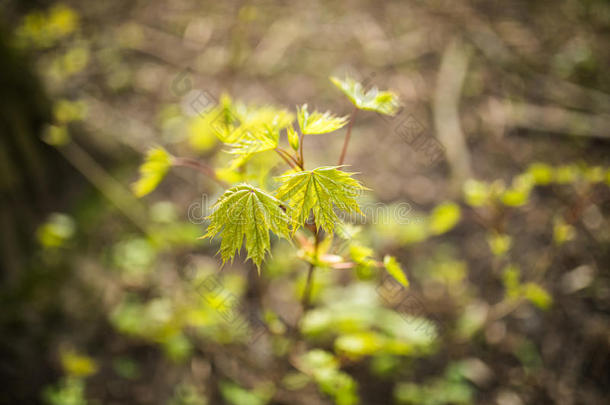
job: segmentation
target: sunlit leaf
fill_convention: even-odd
[[[96,373],[98,368],[97,365],[93,359],[87,356],[79,354],[73,351],[67,351],[62,353],[61,354],[61,363],[67,375],[75,377],[86,377]]]
[[[329,78],[351,101],[357,108],[364,110],[376,111],[376,112],[387,115],[394,115],[398,110],[400,103],[397,95],[391,91],[379,91],[375,86],[366,92],[361,84],[348,76],[344,81],[334,77]]]
[[[447,203],[443,203],[437,206],[431,213],[429,227],[433,234],[442,234],[452,229],[458,222],[461,217],[461,212],[458,205],[454,203],[449,202]]]
[[[501,256],[505,254],[510,248],[512,241],[510,235],[495,233],[493,233],[488,236],[487,240],[491,250],[493,254],[497,256]]]
[[[553,232],[553,236],[554,242],[558,245],[562,244],[573,239],[576,233],[575,228],[571,225],[567,223],[562,218],[558,218],[554,221]]]
[[[267,384],[263,389],[251,390],[247,390],[234,383],[227,381],[220,381],[220,392],[227,403],[233,405],[264,405],[268,403],[274,391],[273,387]]]
[[[290,219],[281,207],[285,205],[276,198],[259,189],[247,184],[241,184],[226,191],[213,206],[214,211],[209,217],[211,222],[204,237],[213,237],[219,233],[222,238],[220,251],[223,262],[231,259],[235,256],[236,252],[240,250],[245,236],[245,243],[248,254],[247,259],[251,259],[260,271],[260,266],[270,248],[270,242],[269,231],[281,236],[288,238]]]
[[[502,275],[502,281],[508,297],[513,298],[519,296],[520,292],[520,268],[514,265],[510,264],[504,268]]]
[[[59,213],[55,213],[50,215],[48,220],[36,230],[36,234],[39,241],[44,247],[53,248],[59,247],[65,244],[74,234],[76,229],[76,225],[73,219],[67,215]]]
[[[358,403],[357,384],[355,380],[348,374],[339,370],[339,364],[335,356],[328,352],[318,349],[314,349],[300,356],[297,360],[297,368],[305,374],[313,377],[322,392],[332,397],[337,405],[354,405]]]
[[[299,126],[303,135],[322,134],[334,131],[345,126],[348,121],[348,117],[337,117],[327,111],[328,112],[323,113],[316,111],[309,113],[307,104],[304,104],[303,106],[297,109],[297,115]]]
[[[560,184],[566,184],[575,182],[579,179],[580,173],[579,168],[575,165],[563,165],[565,166],[560,166],[556,169],[555,176],[555,181]]]
[[[289,111],[269,106],[250,106],[240,103],[232,103],[227,95],[221,102],[220,106],[209,114],[217,114],[212,123],[216,134],[221,141],[229,145],[229,153],[238,155],[231,164],[232,169],[240,167],[257,153],[275,149],[278,145],[280,131],[290,126],[295,117]]]
[[[512,206],[521,206],[527,203],[529,198],[530,192],[536,183],[533,174],[526,173],[515,177],[513,180],[511,188],[505,191],[500,195],[500,199],[505,205]]]
[[[467,203],[472,206],[481,206],[485,204],[489,201],[490,192],[488,184],[473,179],[469,179],[464,183],[463,190],[464,196]]]
[[[335,349],[337,353],[344,354],[353,358],[357,358],[362,356],[366,356],[374,354],[380,351],[384,347],[386,339],[381,335],[371,331],[341,335],[335,341]]]
[[[299,135],[296,131],[292,125],[290,125],[287,129],[287,135],[288,141],[292,149],[296,151],[299,147]]]
[[[533,178],[536,184],[541,185],[546,185],[552,182],[554,177],[554,172],[552,167],[546,164],[542,163],[533,163],[528,167],[527,171]]]
[[[545,310],[551,306],[552,302],[552,297],[547,291],[537,284],[533,283],[528,283],[523,286],[523,295],[533,304],[539,308]]]
[[[336,224],[340,220],[334,209],[337,208],[348,213],[362,213],[355,198],[365,187],[359,182],[351,177],[353,173],[348,173],[331,166],[332,167],[320,167],[312,170],[297,172],[281,176],[277,178],[281,185],[277,192],[277,197],[288,202],[291,208],[291,215],[296,228],[304,225],[309,218],[311,212],[313,212],[317,226],[332,234]]]
[[[398,262],[395,257],[387,255],[384,258],[384,265],[388,273],[397,281],[404,287],[408,287],[409,282],[403,270]]]
[[[172,157],[166,150],[160,147],[149,149],[144,162],[139,169],[140,173],[140,177],[136,182],[132,184],[132,190],[137,197],[145,196],[154,190],[162,180],[171,166]]]

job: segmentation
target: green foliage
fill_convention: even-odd
[[[370,282],[359,282],[345,288],[334,288],[326,290],[322,298],[322,305],[306,313],[302,319],[301,330],[310,340],[321,341],[334,340],[334,347],[337,352],[354,359],[373,354],[372,350],[375,348],[375,354],[387,354],[407,356],[415,356],[433,351],[436,338],[436,328],[431,322],[423,318],[399,313],[380,305],[379,291]]]
[[[520,279],[521,276],[519,268],[514,265],[509,265],[504,269],[502,278],[506,293],[508,298],[513,299],[525,298],[537,307],[543,310],[549,309],[553,301],[552,296],[540,285],[532,282],[521,284]]]
[[[218,106],[206,114],[213,118],[212,124],[217,136],[223,143],[230,144],[238,143],[243,140],[247,141],[257,137],[265,137],[258,132],[268,132],[273,133],[277,130],[287,128],[293,121],[294,115],[286,110],[277,108],[272,106],[261,106],[249,105],[239,102],[235,102],[227,95],[223,95]]]
[[[98,367],[94,360],[87,356],[79,354],[71,350],[70,351],[66,351],[61,354],[61,362],[64,370],[67,375],[73,377],[80,378],[89,376],[97,372]]]
[[[448,202],[438,205],[432,212],[430,218],[429,229],[433,235],[438,235],[449,231],[457,224],[461,217],[461,212],[459,207],[457,204]]]
[[[336,405],[354,405],[359,403],[359,399],[357,391],[357,382],[348,374],[339,370],[339,363],[335,356],[328,352],[318,349],[314,349],[301,356],[298,360],[297,367],[304,373],[312,377],[318,385],[321,391],[332,397]]]
[[[490,191],[488,186],[486,183],[472,179],[469,179],[464,183],[463,190],[465,200],[469,205],[477,207],[485,205],[489,201]]]
[[[543,310],[547,310],[551,306],[552,302],[552,297],[544,288],[539,285],[535,283],[528,283],[523,286],[523,294],[526,299],[539,308]]]
[[[268,385],[264,385],[254,390],[247,390],[232,382],[228,381],[222,381],[220,384],[220,391],[224,399],[231,405],[265,405],[269,402],[274,392],[273,386]]]
[[[350,100],[358,109],[374,111],[386,115],[395,115],[399,106],[399,100],[397,95],[390,91],[380,91],[375,87],[366,91],[361,84],[353,79],[348,77],[343,80],[334,77],[329,78]]]
[[[245,243],[248,254],[247,259],[251,259],[260,271],[260,266],[270,248],[269,230],[277,235],[289,238],[290,217],[283,211],[284,203],[276,198],[259,189],[246,184],[241,184],[226,191],[213,206],[214,212],[209,216],[210,224],[204,237],[213,237],[220,233],[222,237],[220,251],[223,261],[232,260],[236,252],[240,250],[245,236]]]
[[[542,163],[533,163],[528,167],[527,172],[533,177],[534,181],[537,185],[546,185],[552,182],[554,177],[553,168],[549,165]]]
[[[85,384],[83,380],[78,378],[64,378],[55,386],[47,387],[43,394],[46,403],[50,405],[86,405],[87,401],[85,398]]]
[[[455,364],[447,370],[443,378],[434,379],[424,384],[404,383],[397,385],[394,394],[397,403],[402,404],[427,405],[443,405],[447,404],[464,405],[472,404],[474,400],[473,390],[465,379],[461,370],[460,364]]]
[[[73,33],[79,26],[79,16],[74,10],[64,5],[58,4],[49,9],[47,13],[39,12],[31,13],[26,16],[21,26],[17,29],[16,34],[18,42],[22,45],[26,45],[41,48],[47,48],[52,46],[62,39]]]
[[[297,114],[299,126],[303,135],[323,134],[334,131],[339,129],[346,125],[348,121],[348,117],[337,117],[329,112],[321,113],[316,111],[309,113],[307,103],[297,109]]]
[[[409,282],[405,274],[400,265],[397,261],[395,257],[387,255],[384,258],[384,265],[389,274],[400,283],[403,287],[408,287]]]
[[[165,176],[172,164],[172,157],[166,150],[160,147],[159,147],[148,150],[144,163],[139,167],[140,177],[132,186],[132,190],[137,197],[142,197],[150,193],[155,189]]]
[[[564,219],[559,217],[554,220],[553,227],[553,239],[555,244],[560,245],[571,240],[575,237],[575,230],[573,226],[567,223]]]
[[[70,216],[59,213],[55,213],[50,215],[49,219],[37,229],[36,233],[38,240],[42,246],[49,248],[57,248],[62,246],[73,237],[76,227],[74,220]]]
[[[197,386],[191,384],[181,383],[176,387],[173,398],[169,401],[168,405],[208,405],[208,402],[206,398],[198,392]]]
[[[505,254],[510,248],[512,243],[512,238],[508,235],[504,234],[500,234],[496,232],[489,234],[487,239],[488,243],[493,254],[497,256],[501,256]]]
[[[361,213],[355,197],[366,188],[350,176],[354,174],[345,172],[335,165],[327,167],[320,167],[312,170],[290,173],[276,178],[282,184],[275,194],[281,200],[285,200],[290,206],[290,212],[294,225],[293,232],[299,227],[304,225],[312,212],[318,227],[332,234],[336,224],[340,221],[335,211],[335,207],[348,213]]]
[[[291,147],[294,151],[297,151],[299,147],[299,135],[295,130],[293,125],[290,125],[287,129],[287,136],[289,143]]]

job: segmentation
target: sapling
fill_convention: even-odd
[[[337,264],[337,256],[333,255],[333,264],[320,254],[319,247],[326,238],[333,238],[342,225],[337,211],[349,214],[362,214],[356,197],[367,188],[350,172],[346,170],[345,161],[357,110],[366,110],[394,116],[400,104],[397,96],[393,91],[381,91],[376,88],[366,89],[358,82],[350,78],[343,80],[334,77],[330,80],[347,96],[354,106],[351,116],[340,117],[330,112],[312,111],[306,103],[296,109],[296,115],[287,110],[270,106],[254,106],[232,101],[228,96],[223,96],[218,105],[207,112],[204,118],[218,139],[228,147],[227,152],[235,157],[230,163],[230,169],[238,170],[248,165],[252,158],[263,152],[273,151],[290,167],[287,172],[275,178],[280,187],[272,191],[246,182],[230,185],[218,175],[219,171],[195,159],[172,156],[162,148],[152,149],[140,169],[141,177],[132,187],[139,197],[148,194],[155,188],[172,166],[183,166],[195,169],[214,180],[226,189],[213,206],[213,212],[207,218],[210,222],[206,233],[202,238],[221,237],[219,252],[223,263],[232,261],[245,243],[247,259],[252,261],[260,274],[261,266],[270,250],[270,233],[292,241],[292,245],[308,252],[302,257],[310,264],[301,304],[305,309],[309,308],[315,267]],[[303,145],[308,136],[328,134],[346,127],[345,139],[336,165],[311,168],[306,167]],[[408,282],[396,259],[387,256],[383,262],[372,260],[375,265],[386,267],[391,275],[405,287]],[[280,140],[285,134],[290,149],[280,147]],[[314,241],[296,236],[297,232],[309,233]],[[347,260],[340,258],[344,268]]]

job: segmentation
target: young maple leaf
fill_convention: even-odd
[[[393,91],[381,91],[374,87],[366,91],[360,83],[351,78],[347,77],[344,81],[334,77],[329,78],[350,100],[358,109],[375,111],[385,115],[395,115],[398,110],[400,104],[398,96]]]
[[[289,227],[291,220],[281,207],[286,204],[262,190],[246,184],[240,184],[226,191],[213,206],[214,212],[207,218],[211,221],[206,233],[202,238],[211,237],[220,234],[222,238],[220,251],[223,263],[234,258],[236,251],[240,250],[245,236],[245,244],[248,255],[247,259],[253,260],[260,274],[260,266],[270,248],[269,230],[279,236],[290,238]]]
[[[328,167],[321,167],[311,170],[286,174],[277,178],[281,185],[276,194],[277,198],[288,202],[291,208],[290,212],[293,222],[293,232],[307,221],[311,211],[313,213],[317,226],[332,234],[336,223],[340,221],[333,207],[349,213],[353,212],[362,214],[355,197],[362,191],[366,189],[361,183],[351,177],[355,173],[349,173],[339,170],[340,166],[330,166]]]
[[[142,197],[150,193],[155,189],[165,176],[172,164],[172,156],[164,149],[160,147],[156,147],[147,152],[145,160],[141,165],[139,169],[140,177],[136,182],[132,184],[132,190],[137,197]]]
[[[345,126],[348,121],[348,117],[338,117],[328,112],[323,113],[316,111],[309,113],[307,104],[304,104],[303,106],[297,109],[297,115],[298,121],[301,131],[304,135],[322,134],[334,131]]]

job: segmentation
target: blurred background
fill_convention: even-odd
[[[84,2],[3,1],[0,13],[0,265],[2,269],[0,289],[0,403],[91,404],[500,404],[605,404],[610,396],[610,190],[610,3],[604,0],[526,1],[271,1],[211,1],[177,0]],[[368,86],[394,90],[403,104],[395,118],[363,112],[356,117],[346,161],[370,191],[361,197],[369,219],[351,226],[349,237],[331,251],[349,258],[352,268],[319,268],[315,278],[312,310],[303,315],[299,302],[308,267],[291,244],[279,242],[259,275],[243,255],[220,270],[217,241],[198,240],[205,232],[207,210],[224,189],[198,172],[175,167],[152,194],[138,200],[129,188],[148,149],[160,145],[177,156],[195,158],[214,168],[225,181],[245,180],[274,189],[270,179],[284,170],[277,155],[265,155],[234,172],[204,113],[225,94],[248,103],[293,108],[302,104],[346,116],[353,108],[328,78],[351,76]],[[305,152],[308,168],[337,162],[345,129],[332,134],[308,137]],[[394,254],[411,282],[407,290],[388,286],[374,259]]]

